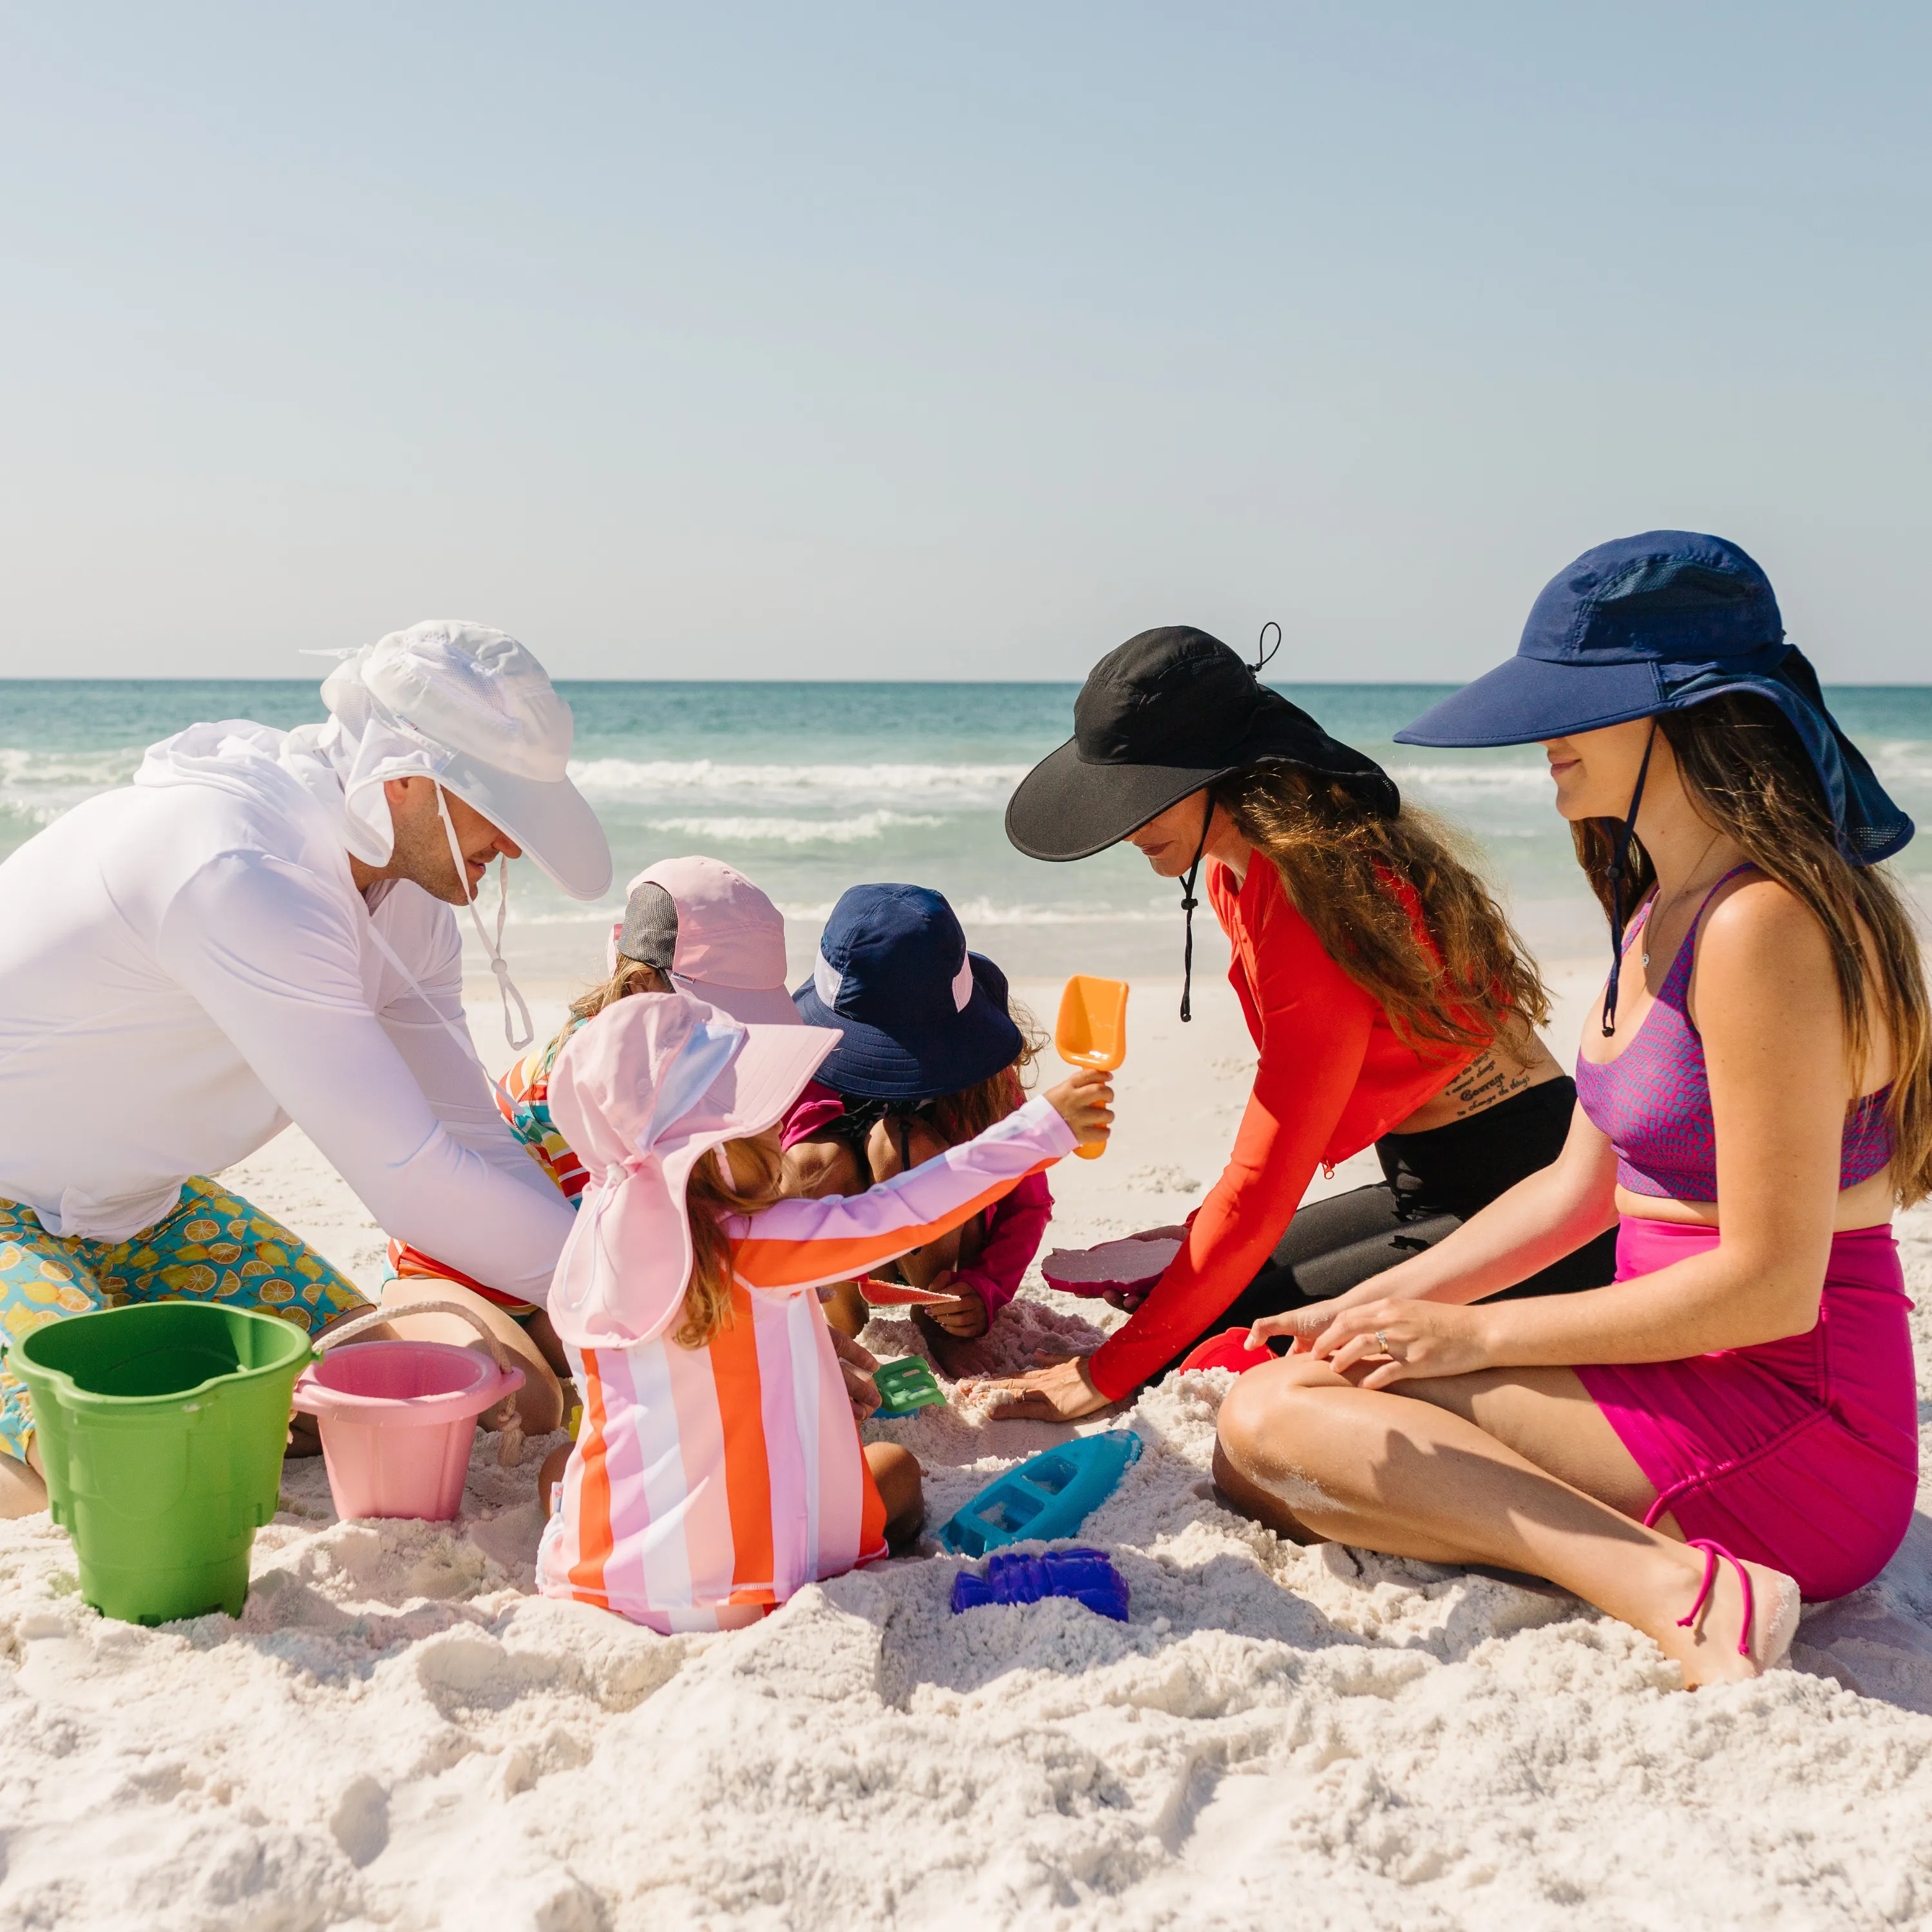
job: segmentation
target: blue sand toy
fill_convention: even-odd
[[[944,1406],[946,1400],[928,1364],[914,1356],[882,1364],[874,1372],[873,1380],[880,1396],[880,1406],[873,1412],[873,1419],[899,1419],[926,1406]]]
[[[991,1603],[1008,1604],[1033,1603],[1048,1596],[1070,1598],[1100,1615],[1124,1622],[1128,1619],[1129,1589],[1124,1580],[1103,1552],[1090,1549],[1076,1549],[1033,1556],[1016,1552],[992,1555],[984,1579],[965,1571],[956,1576],[950,1600],[952,1612]]]
[[[1048,1541],[1072,1535],[1114,1490],[1126,1471],[1142,1454],[1142,1440],[1131,1430],[1115,1430],[1079,1438],[1036,1456],[997,1478],[951,1518],[940,1532],[940,1540],[952,1553],[975,1558],[993,1549],[1021,1540]]]

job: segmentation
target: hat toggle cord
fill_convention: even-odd
[[[469,911],[478,936],[484,949],[496,982],[502,1008],[506,1041],[513,1051],[520,1052],[533,1042],[534,1030],[526,1002],[513,981],[500,948],[507,913],[507,856],[499,854],[499,899],[494,942],[485,930],[476,904],[482,885],[473,892],[469,890],[466,862],[450,815],[443,788],[437,783],[436,790],[439,813],[445,828],[460,886],[465,890]],[[514,998],[523,1034],[518,1038],[512,1022],[511,1001]]]
[[[1179,1017],[1183,1024],[1191,1022],[1192,916],[1198,902],[1194,892],[1215,807],[1211,794],[1196,850],[1190,869],[1182,884],[1184,921],[1184,982]]]
[[[1654,717],[1627,815],[1618,832],[1612,862],[1612,958],[1601,1024],[1603,1036],[1613,1036],[1618,1003],[1624,926],[1623,909],[1624,873],[1658,727]]]

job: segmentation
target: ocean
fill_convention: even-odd
[[[1006,843],[1000,815],[1018,778],[1071,732],[1072,683],[569,682],[560,686],[576,714],[574,776],[603,819],[616,859],[613,892],[596,908],[572,902],[527,863],[512,866],[508,949],[514,970],[531,983],[586,980],[598,970],[604,935],[628,876],[656,858],[700,850],[726,859],[764,886],[787,914],[794,970],[807,971],[819,927],[842,890],[864,880],[913,881],[946,892],[973,944],[1017,977],[1056,977],[1077,970],[1121,976],[1177,975],[1180,962],[1179,892],[1124,847],[1074,865],[1047,866],[1023,858]],[[1527,940],[1545,961],[1594,956],[1605,945],[1602,917],[1580,884],[1538,748],[1451,752],[1395,746],[1392,734],[1451,686],[1334,683],[1280,687],[1336,734],[1384,762],[1407,795],[1450,817],[1478,841]],[[198,720],[241,716],[285,728],[322,716],[316,684],[308,681],[0,680],[0,857],[89,794],[129,780],[146,745]],[[1829,701],[1901,804],[1923,826],[1932,824],[1932,687],[1838,687]],[[1932,906],[1932,835],[1897,862],[1924,905]],[[1226,959],[1210,914],[1196,920],[1204,967]]]

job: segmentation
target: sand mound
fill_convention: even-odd
[[[1110,1546],[1134,1596],[1124,1627],[1062,1601],[949,1613],[952,1558],[903,1560],[805,1592],[760,1628],[733,1636],[662,1640],[594,1611],[531,1598],[536,1461],[506,1472],[480,1438],[464,1518],[454,1525],[336,1522],[320,1463],[289,1465],[282,1512],[260,1538],[248,1612],[150,1631],[103,1621],[78,1601],[68,1540],[40,1518],[0,1528],[0,1926],[171,1928],[757,1927],[1335,1928],[1916,1924],[1932,1910],[1932,1520],[1926,1517],[1877,1585],[1807,1616],[1795,1669],[1754,1685],[1683,1696],[1653,1646],[1562,1594],[1334,1549],[1301,1551],[1217,1509],[1204,1480],[1224,1372],[1170,1378],[1132,1412],[1147,1451],[1082,1538]],[[933,1410],[888,1427],[926,1460],[933,1522],[1053,1432]],[[1044,1341],[1092,1337],[1093,1308],[1034,1291],[988,1354],[1016,1364]],[[1932,1300],[1932,1219],[1910,1225],[1913,1279]],[[881,1319],[868,1336],[881,1353],[905,1352],[910,1325]]]

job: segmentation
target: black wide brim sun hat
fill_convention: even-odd
[[[1292,766],[1343,783],[1371,812],[1393,818],[1401,804],[1396,785],[1372,759],[1330,736],[1309,714],[1261,682],[1256,670],[1223,643],[1191,626],[1150,629],[1130,639],[1095,664],[1075,703],[1075,736],[1036,766],[1016,788],[1004,814],[1009,842],[1027,856],[1056,862],[1084,859],[1114,844],[1190,795],[1234,772],[1269,763]]]
[[[1916,830],[1827,710],[1813,666],[1785,638],[1779,607],[1766,573],[1740,547],[1710,534],[1660,530],[1606,543],[1585,553],[1550,580],[1533,604],[1516,656],[1445,699],[1395,735],[1396,742],[1430,746],[1492,747],[1537,742],[1689,708],[1729,692],[1750,692],[1768,699],[1790,723],[1819,778],[1843,855],[1854,865],[1877,863],[1902,850]]]
[[[937,892],[910,885],[875,884],[850,888],[837,902],[821,938],[812,979],[795,990],[793,1003],[807,1024],[838,1029],[842,1038],[815,1072],[817,1080],[843,1095],[916,1104],[974,1087],[1016,1062],[1024,1042],[1007,1010],[1008,981],[994,962],[968,951],[963,930],[947,901]]]

